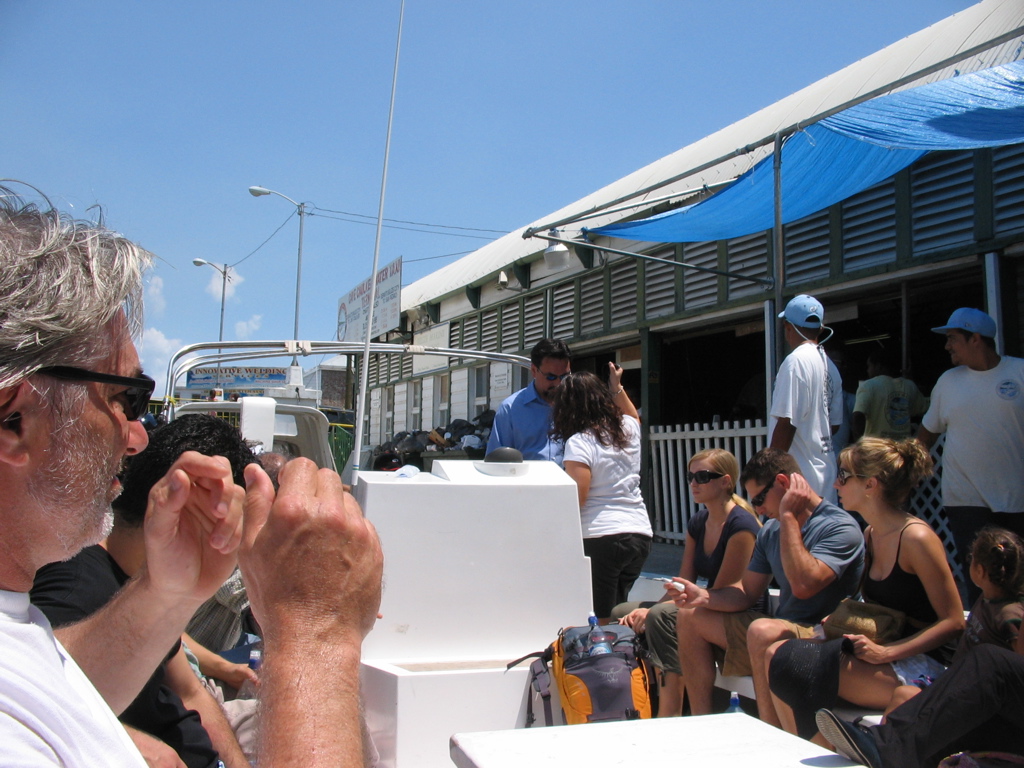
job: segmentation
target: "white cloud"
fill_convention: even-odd
[[[254,333],[261,328],[262,315],[253,315],[249,320],[236,322],[235,327],[235,331],[237,339],[248,339]]]
[[[159,397],[165,393],[165,384],[168,364],[171,356],[184,345],[180,339],[169,338],[159,329],[152,327],[146,327],[139,348],[140,359],[145,370],[158,382],[154,396]]]
[[[148,281],[145,291],[145,309],[148,314],[162,316],[166,308],[166,300],[163,294],[164,283],[161,277],[157,275],[152,275]]]
[[[235,268],[228,268],[228,280],[224,289],[225,301],[233,298],[237,288],[245,279]],[[216,270],[211,270],[212,274],[209,282],[206,287],[206,292],[210,295],[219,303],[221,299],[222,283],[222,276],[220,272]]]

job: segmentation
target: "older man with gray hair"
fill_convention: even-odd
[[[185,453],[153,488],[145,521],[146,567],[106,607],[88,619],[54,633],[41,613],[30,605],[28,591],[39,566],[70,557],[108,532],[121,458],[145,449],[148,437],[138,418],[145,413],[154,382],[142,373],[132,337],[141,327],[142,276],[151,256],[121,236],[89,223],[69,220],[52,210],[24,204],[9,190],[0,188],[0,488],[0,647],[0,737],[6,765],[143,766],[144,760],[114,716],[134,698],[196,609],[231,573],[239,556],[266,645],[262,689],[265,718],[260,747],[260,765],[362,765],[362,751],[358,707],[358,666],[360,641],[371,628],[379,605],[382,556],[376,534],[335,474],[298,459],[283,470],[276,495],[265,473],[255,465],[246,469],[247,491],[234,484],[227,459]],[[335,671],[330,677],[317,673],[326,663]]]

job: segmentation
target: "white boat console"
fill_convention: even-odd
[[[360,472],[355,496],[379,532],[385,554],[383,616],[363,644],[362,685],[368,727],[384,768],[450,767],[449,738],[456,732],[514,729],[524,727],[528,689],[528,662],[506,673],[506,662],[548,646],[560,627],[584,623],[592,605],[589,560],[583,555],[576,485],[558,466],[544,461],[488,466],[483,462],[438,460],[430,472],[403,479],[390,472]]]

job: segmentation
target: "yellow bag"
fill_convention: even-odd
[[[647,651],[639,647],[633,630],[627,626],[611,624],[602,628],[617,635],[611,653],[589,656],[584,644],[591,627],[573,627],[560,630],[557,640],[544,651],[529,655],[510,663],[508,669],[528,658],[537,657],[531,666],[531,683],[544,702],[546,725],[554,724],[551,709],[549,663],[561,701],[564,723],[569,724],[651,718],[652,709],[649,694],[650,667]],[[531,694],[528,701],[527,728],[534,723]]]

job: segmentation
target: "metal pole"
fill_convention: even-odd
[[[218,339],[219,343],[223,341],[224,320],[225,312],[226,287],[228,271],[229,267],[226,263],[221,271],[222,275],[222,290],[220,314],[219,334]],[[222,364],[218,359],[217,382],[223,393]],[[218,347],[218,356],[222,352]]]
[[[301,280],[304,229],[305,207],[305,202],[298,203],[299,227],[299,233],[297,257],[296,287],[295,296],[295,310],[293,336],[294,341],[299,341],[299,326],[300,304]],[[298,365],[297,355],[294,355],[292,362],[293,366]]]
[[[774,299],[773,316],[765,319],[772,324],[766,327],[766,337],[771,339],[771,365],[766,378],[769,385],[773,382],[784,352],[780,335],[776,331],[779,322],[774,315],[783,307],[782,298],[784,279],[784,242],[782,224],[782,153],[784,138],[782,132],[775,135],[775,143],[773,164],[774,176],[774,224],[773,228],[774,274]]]
[[[401,4],[388,122],[387,127],[380,197],[371,278],[371,283],[364,350],[360,372],[360,386],[359,390],[353,464],[351,483],[354,488],[358,483],[358,475],[360,466],[364,419],[367,397],[369,358],[372,333],[373,308],[376,296],[376,287],[380,244],[384,207],[392,126],[404,14],[405,0]]]

